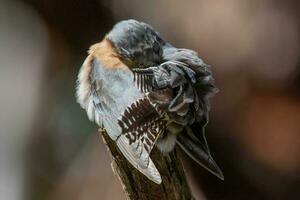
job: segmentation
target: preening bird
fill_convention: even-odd
[[[192,158],[199,164],[218,177],[223,179],[223,174],[213,159],[209,150],[205,136],[204,129],[208,121],[209,99],[217,90],[213,83],[213,78],[208,66],[201,59],[196,52],[188,49],[176,48],[166,41],[148,24],[134,20],[126,20],[117,23],[101,42],[90,47],[89,54],[80,69],[76,94],[78,103],[85,109],[90,120],[96,122],[100,127],[105,129],[122,153],[131,164],[148,178],[158,184],[162,181],[161,176],[150,157],[151,151],[155,145],[161,151],[166,153],[172,151],[176,143]]]

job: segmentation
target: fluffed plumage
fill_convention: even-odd
[[[94,121],[101,127],[105,128],[110,137],[115,141],[118,147],[130,163],[148,178],[156,183],[161,183],[161,177],[150,157],[151,150],[155,144],[163,153],[173,150],[176,141],[182,149],[197,162],[223,180],[223,174],[212,158],[204,134],[204,128],[208,121],[209,103],[209,97],[216,92],[212,77],[207,65],[199,58],[197,53],[191,50],[176,48],[162,39],[149,25],[135,20],[128,20],[117,23],[104,39],[90,48],[89,55],[85,61],[79,73],[77,91],[77,100],[86,111],[90,120]]]

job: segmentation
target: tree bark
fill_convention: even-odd
[[[176,149],[172,152],[168,154],[164,155],[155,147],[153,149],[151,153],[151,157],[162,177],[162,184],[157,184],[149,180],[141,173],[132,166],[121,153],[113,141],[112,141],[104,130],[99,130],[100,134],[110,153],[112,158],[111,166],[114,173],[118,176],[121,183],[124,191],[126,195],[127,199],[134,200],[187,200],[194,199],[191,192],[186,179],[181,161],[178,158],[176,151]]]

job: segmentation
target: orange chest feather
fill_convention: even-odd
[[[102,65],[108,68],[117,68],[121,69],[128,70],[128,68],[120,59],[116,51],[113,47],[110,41],[106,38],[105,38],[99,43],[97,43],[90,47],[89,54],[101,62]]]

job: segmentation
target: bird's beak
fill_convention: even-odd
[[[203,141],[201,141],[197,138],[192,136],[191,134],[186,132],[190,131],[192,130],[187,130],[177,135],[179,136],[177,138],[177,143],[184,151],[186,153],[195,161],[200,165],[216,176],[222,180],[224,180],[224,176],[221,170],[216,163],[212,157],[209,151],[205,138],[204,134],[203,137]]]

